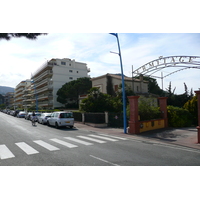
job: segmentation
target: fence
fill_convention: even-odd
[[[123,126],[123,113],[112,113],[108,112],[102,113],[87,113],[73,112],[75,121],[77,121],[85,123],[96,124],[98,126],[100,126],[100,123],[103,126],[111,127],[116,128],[122,128]],[[128,124],[127,125],[128,127]]]

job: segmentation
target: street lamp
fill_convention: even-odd
[[[126,115],[126,102],[125,93],[124,78],[123,70],[122,61],[120,47],[118,35],[117,33],[109,33],[112,35],[116,37],[117,39],[118,46],[119,52],[120,53],[116,53],[119,55],[120,59],[121,70],[122,84],[122,88],[123,100],[122,98],[123,102],[123,121],[124,129],[124,133],[127,133],[126,128],[127,124]]]

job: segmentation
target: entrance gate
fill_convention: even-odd
[[[159,59],[157,59],[147,63],[144,65],[133,71],[133,68],[132,70],[132,74],[133,78],[142,74],[142,75],[154,78],[161,78],[162,80],[162,90],[163,88],[163,79],[166,77],[182,70],[194,68],[192,69],[200,69],[200,56],[174,56],[164,57],[160,56]],[[161,76],[155,75],[155,74],[163,69],[166,68],[171,68],[174,70],[163,77],[163,73],[161,71]]]

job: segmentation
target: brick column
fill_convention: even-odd
[[[198,143],[200,143],[200,91],[195,91],[195,92],[197,95],[197,102],[198,116],[198,123],[197,130],[198,134],[197,139],[198,137]]]
[[[139,96],[128,96],[130,107],[130,117],[129,126],[128,133],[131,134],[139,134],[140,132],[140,126],[138,118],[138,100]]]
[[[167,97],[160,97],[158,98],[159,102],[160,109],[163,114],[164,124],[165,122],[165,128],[168,127],[168,123],[167,110]]]

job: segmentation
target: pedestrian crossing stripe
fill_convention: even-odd
[[[0,157],[1,159],[5,159],[15,157],[13,153],[8,149],[6,145],[0,145]]]
[[[118,141],[118,140],[106,137],[103,136],[93,135],[92,134],[90,135],[89,136],[101,139],[112,141]]]
[[[79,147],[75,145],[64,141],[63,140],[55,139],[57,138],[53,139],[50,139],[50,140],[60,144],[68,147],[69,148],[70,148]]]
[[[85,136],[76,136],[80,138],[81,138],[92,141],[99,143],[107,143],[104,141],[100,140],[89,137]]]
[[[104,134],[98,134],[104,136],[118,139],[123,140],[128,140],[127,138],[117,137],[119,136],[115,136],[111,135],[113,136]]]
[[[94,145],[92,143],[86,142],[75,138],[69,137],[64,137],[65,139],[73,141],[81,144],[88,145]]]
[[[24,142],[19,142],[21,143],[15,143],[18,147],[22,149],[25,153],[29,155],[39,153],[39,152]]]
[[[50,151],[60,150],[60,149],[56,147],[41,140],[35,140],[37,141],[32,141],[43,147],[49,150]]]

